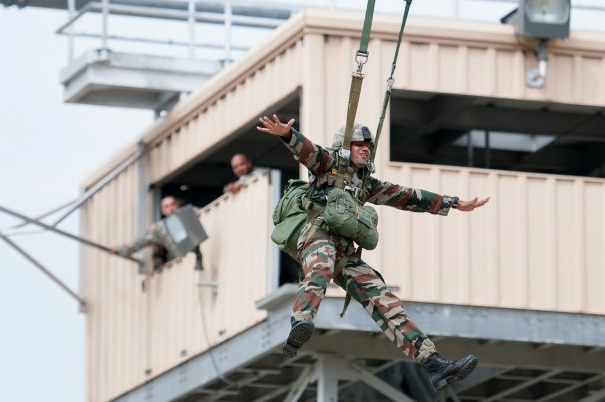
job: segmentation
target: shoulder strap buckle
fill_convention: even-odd
[[[339,150],[339,156],[344,159],[350,160],[350,149],[347,149],[343,147],[342,146]]]

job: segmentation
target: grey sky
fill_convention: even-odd
[[[64,12],[34,9],[1,8],[0,13],[0,150],[0,205],[34,216],[77,197],[82,179],[127,144],[135,140],[142,130],[152,122],[152,112],[64,104],[58,76],[67,59],[66,40],[53,32],[67,18]],[[0,316],[2,320],[0,335],[0,399],[13,402],[43,400],[47,402],[79,402],[83,400],[84,378],[84,316],[78,312],[78,303],[4,243],[0,241]],[[11,238],[32,254],[73,288],[77,290],[78,248],[76,243],[51,234],[15,236]],[[75,234],[78,227],[78,217],[74,216],[59,227]],[[19,221],[0,213],[0,229],[8,228]]]

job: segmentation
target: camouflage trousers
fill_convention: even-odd
[[[344,256],[353,254],[354,244],[330,231],[321,215],[314,220],[315,230],[308,236],[312,226],[309,222],[302,231],[298,244],[298,251],[304,276],[301,282],[293,308],[291,319],[292,325],[302,320],[313,320],[325,295],[328,283],[332,280],[358,301],[386,335],[402,353],[417,362],[422,363],[428,356],[436,351],[434,344],[409,318],[403,309],[401,300],[391,292],[378,272],[358,258],[352,257],[337,277],[333,278],[334,268],[337,261]]]

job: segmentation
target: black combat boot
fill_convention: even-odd
[[[292,328],[283,349],[283,353],[287,356],[291,358],[296,356],[298,349],[305,343],[310,340],[314,330],[314,326],[313,322],[309,321],[298,321]]]
[[[428,372],[431,382],[435,391],[440,391],[446,388],[451,383],[455,381],[464,379],[471,373],[478,363],[478,359],[474,356],[470,355],[458,361],[454,361],[446,360],[437,353],[433,353],[429,357],[422,365],[424,369]]]

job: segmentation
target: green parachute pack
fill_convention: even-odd
[[[275,226],[271,235],[272,241],[277,244],[278,248],[287,254],[300,266],[297,255],[297,241],[303,227],[308,222],[308,213],[302,205],[302,199],[309,189],[309,183],[303,180],[289,180],[284,190],[283,195],[278,202],[274,210],[273,217],[273,221]]]

